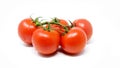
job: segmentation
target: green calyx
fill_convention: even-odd
[[[51,22],[58,23],[61,21],[59,19],[55,17],[54,19],[53,17]]]
[[[41,26],[41,21],[40,23],[39,18],[43,18],[41,17],[34,18],[36,19],[34,20],[30,15],[31,20],[32,18],[33,24],[34,22],[36,26]]]

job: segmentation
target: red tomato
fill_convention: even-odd
[[[32,40],[33,45],[38,52],[39,53],[46,55],[54,53],[57,49],[60,41],[60,36],[58,32],[54,30],[49,31],[51,32],[47,31],[46,31],[42,29],[38,29],[33,33]]]
[[[61,41],[61,45],[63,50],[68,53],[72,54],[76,54],[81,52],[84,48],[86,44],[87,38],[85,33],[81,28],[77,27],[74,27],[70,29],[68,33],[63,36],[62,35]]]
[[[61,35],[64,31],[63,27],[58,25],[53,24],[52,23],[51,28],[57,31],[58,31]],[[65,25],[63,26],[68,26],[68,22],[62,19],[59,19],[60,24]]]
[[[23,20],[22,20],[19,25],[18,28],[18,33],[21,39],[27,44],[32,44],[32,41],[31,40],[33,32],[37,29],[31,18],[27,18]]]
[[[84,19],[77,19],[72,23],[77,27],[78,27],[82,28],[85,32],[87,36],[87,40],[89,40],[91,38],[93,31],[92,26],[88,20]]]
[[[61,24],[67,26],[68,24],[68,22],[62,19],[59,19]]]

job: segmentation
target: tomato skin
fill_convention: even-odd
[[[38,52],[39,53],[46,55],[51,54],[55,52],[56,52],[57,49],[60,41],[60,36],[58,32],[54,30],[49,31],[51,32],[47,31],[46,31],[42,29],[38,29],[33,33],[32,40],[33,45]]]
[[[77,54],[81,52],[84,48],[86,44],[87,40],[86,34],[85,33],[81,28],[77,27],[72,27],[74,28],[71,28],[69,32],[63,36],[61,38],[61,45],[63,50],[68,53],[73,54]]]
[[[68,22],[63,19],[59,19],[61,24],[67,26],[68,24]]]
[[[78,27],[82,28],[85,32],[87,36],[87,40],[89,40],[91,38],[93,31],[92,25],[91,24],[88,20],[84,19],[77,19],[72,23],[77,27]]]
[[[26,43],[27,44],[31,45],[32,43],[31,39],[32,37],[33,32],[37,29],[31,18],[27,18],[23,20],[22,20],[19,25],[18,28],[18,34],[22,41]]]
[[[65,31],[64,30],[63,27],[55,24],[53,24],[52,23],[51,28],[55,30],[61,34]],[[63,19],[59,19],[60,23],[61,24],[65,26],[68,26],[68,22]]]

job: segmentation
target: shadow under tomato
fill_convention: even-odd
[[[29,47],[33,47],[33,45],[31,44],[27,44],[23,43],[24,46]]]
[[[93,43],[93,39],[89,39],[87,42],[87,45]]]
[[[84,54],[85,50],[82,51],[82,52],[74,54],[69,53],[65,52],[62,48],[59,48],[58,51],[66,55],[71,56],[79,56]]]
[[[44,57],[48,58],[56,55],[57,53],[57,51],[51,54],[44,54],[38,53],[38,55]]]

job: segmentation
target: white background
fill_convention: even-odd
[[[55,0],[0,0],[0,68],[49,68],[120,68],[120,19],[120,4],[119,0],[82,0]],[[58,17],[73,20],[79,18],[84,18],[88,19],[91,23],[93,27],[93,35],[86,47],[83,53],[76,56],[70,56],[65,54],[61,52],[56,52],[58,53],[54,55],[49,57],[45,57],[37,54],[33,47],[28,47],[22,42],[18,36],[17,32],[17,28],[20,21],[25,18],[26,18],[33,14],[35,14],[39,16],[50,17]]]

